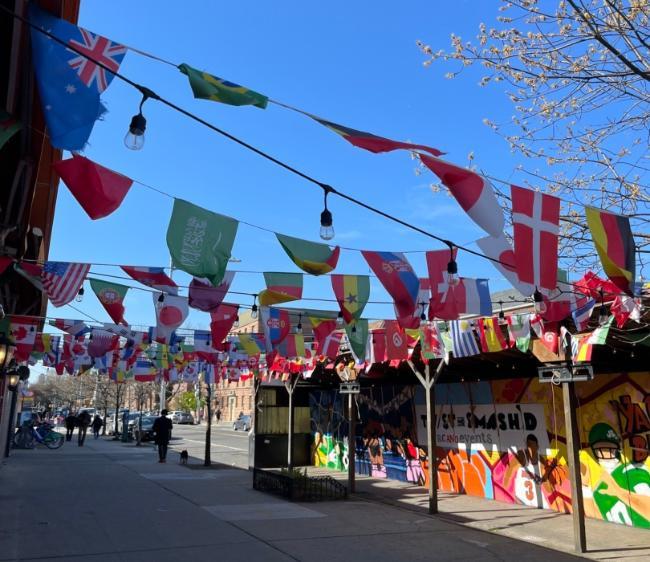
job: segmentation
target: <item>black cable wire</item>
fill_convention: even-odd
[[[482,254],[465,246],[458,245],[451,241],[433,234],[342,192],[325,183],[318,180],[307,174],[259,149],[170,101],[160,96],[152,90],[140,84],[118,72],[113,71],[104,64],[78,49],[73,45],[67,43],[48,31],[40,28],[32,23],[26,18],[12,11],[7,7],[0,5],[0,9],[24,23],[31,28],[49,37],[61,45],[85,58],[141,92],[143,96],[156,100],[182,114],[283,168],[292,173],[325,190],[392,221],[433,239],[466,252],[502,265],[507,265],[499,260]]]
[[[246,142],[166,99],[160,96],[150,89],[111,69],[101,62],[77,49],[74,45],[67,43],[51,33],[33,24],[26,18],[14,12],[8,8],[0,4],[0,8],[6,13],[19,20],[31,28],[49,37],[61,45],[85,58],[141,92],[144,97],[154,99],[225,137],[250,150],[296,175],[320,187],[326,193],[332,193],[352,203],[362,207],[372,212],[417,232],[445,244],[450,248],[455,248],[506,267],[510,265],[496,258],[491,257],[433,234],[385,212],[354,197],[344,193],[327,184],[322,182]],[[566,283],[574,286],[574,283]]]

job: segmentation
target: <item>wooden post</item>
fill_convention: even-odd
[[[348,407],[349,419],[348,442],[348,493],[355,493],[355,478],[356,462],[355,458],[356,448],[356,406],[354,394],[348,394]]]
[[[435,372],[432,377],[430,370],[430,361],[426,362],[424,375],[418,371],[413,363],[409,361],[410,367],[424,388],[426,399],[426,419],[427,439],[428,461],[428,481],[429,513],[434,514],[438,513],[437,465],[437,457],[436,453],[437,445],[435,430],[435,384],[443,369],[445,364],[442,359],[438,365]]]
[[[572,513],[575,551],[579,553],[586,553],[586,542],[585,519],[580,469],[579,450],[581,445],[577,422],[577,404],[574,383],[566,381],[563,385],[563,396],[567,446],[567,460],[572,496]]]
[[[287,467],[289,472],[291,472],[293,465],[293,435],[294,431],[293,414],[293,395],[298,379],[297,375],[293,380],[294,375],[290,375],[290,380],[284,383],[289,396],[288,419],[288,431],[287,444],[288,448],[287,455]]]

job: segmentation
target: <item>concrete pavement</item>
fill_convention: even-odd
[[[231,466],[245,464],[247,435],[216,429],[212,457],[220,462],[217,469],[188,468],[178,465],[176,452],[170,452],[168,464],[158,464],[154,447],[91,439],[82,449],[73,441],[56,451],[43,449],[16,451],[0,469],[0,560],[141,561],[193,560],[301,560],[334,562],[348,560],[407,560],[474,561],[513,560],[562,562],[581,559],[531,543],[538,541],[527,533],[524,520],[513,507],[465,497],[464,517],[480,511],[491,533],[452,522],[446,516],[430,517],[418,510],[425,499],[421,488],[361,478],[358,496],[347,502],[296,504],[252,490],[250,472]],[[204,428],[175,428],[173,447],[202,457]],[[601,552],[601,559],[629,559],[647,560],[646,553],[633,550]],[[621,527],[603,524],[610,543],[617,541]],[[547,517],[554,514],[532,510]],[[509,529],[512,536],[502,536]]]

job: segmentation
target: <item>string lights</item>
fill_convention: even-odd
[[[139,87],[143,95],[139,107],[139,112],[132,117],[128,130],[124,138],[124,145],[131,150],[138,151],[143,148],[145,141],[146,119],[143,115],[142,110],[143,104],[151,97],[156,97],[152,91],[144,87]]]
[[[333,226],[333,217],[327,206],[327,199],[329,194],[334,190],[329,186],[323,186],[324,200],[324,209],[321,214],[320,219],[320,238],[327,241],[334,238],[335,234]]]
[[[535,311],[539,314],[543,314],[547,311],[547,306],[544,300],[542,293],[536,288],[533,296],[534,304]]]
[[[257,298],[257,294],[255,294],[253,298],[253,304],[251,308],[251,318],[255,321],[258,317],[258,313]]]
[[[82,302],[84,294],[84,289],[85,288],[81,287],[78,292],[75,298],[75,301],[79,303]]]

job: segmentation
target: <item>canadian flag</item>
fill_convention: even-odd
[[[512,205],[512,216],[514,239],[514,254],[518,277],[520,282],[530,285],[533,290],[526,294],[531,294],[535,288],[547,293],[554,290],[557,286],[558,262],[558,243],[560,200],[555,197],[512,185],[511,189]]]
[[[452,164],[440,159],[420,154],[420,159],[432,172],[438,176],[464,210],[474,222],[492,236],[498,236],[503,232],[504,226],[503,212],[497,201],[493,188],[488,180],[472,171]]]
[[[36,341],[38,319],[26,316],[12,316],[10,320],[10,326],[11,338],[14,342],[16,346],[14,357],[17,362],[24,362],[28,360],[29,356],[33,349]]]

